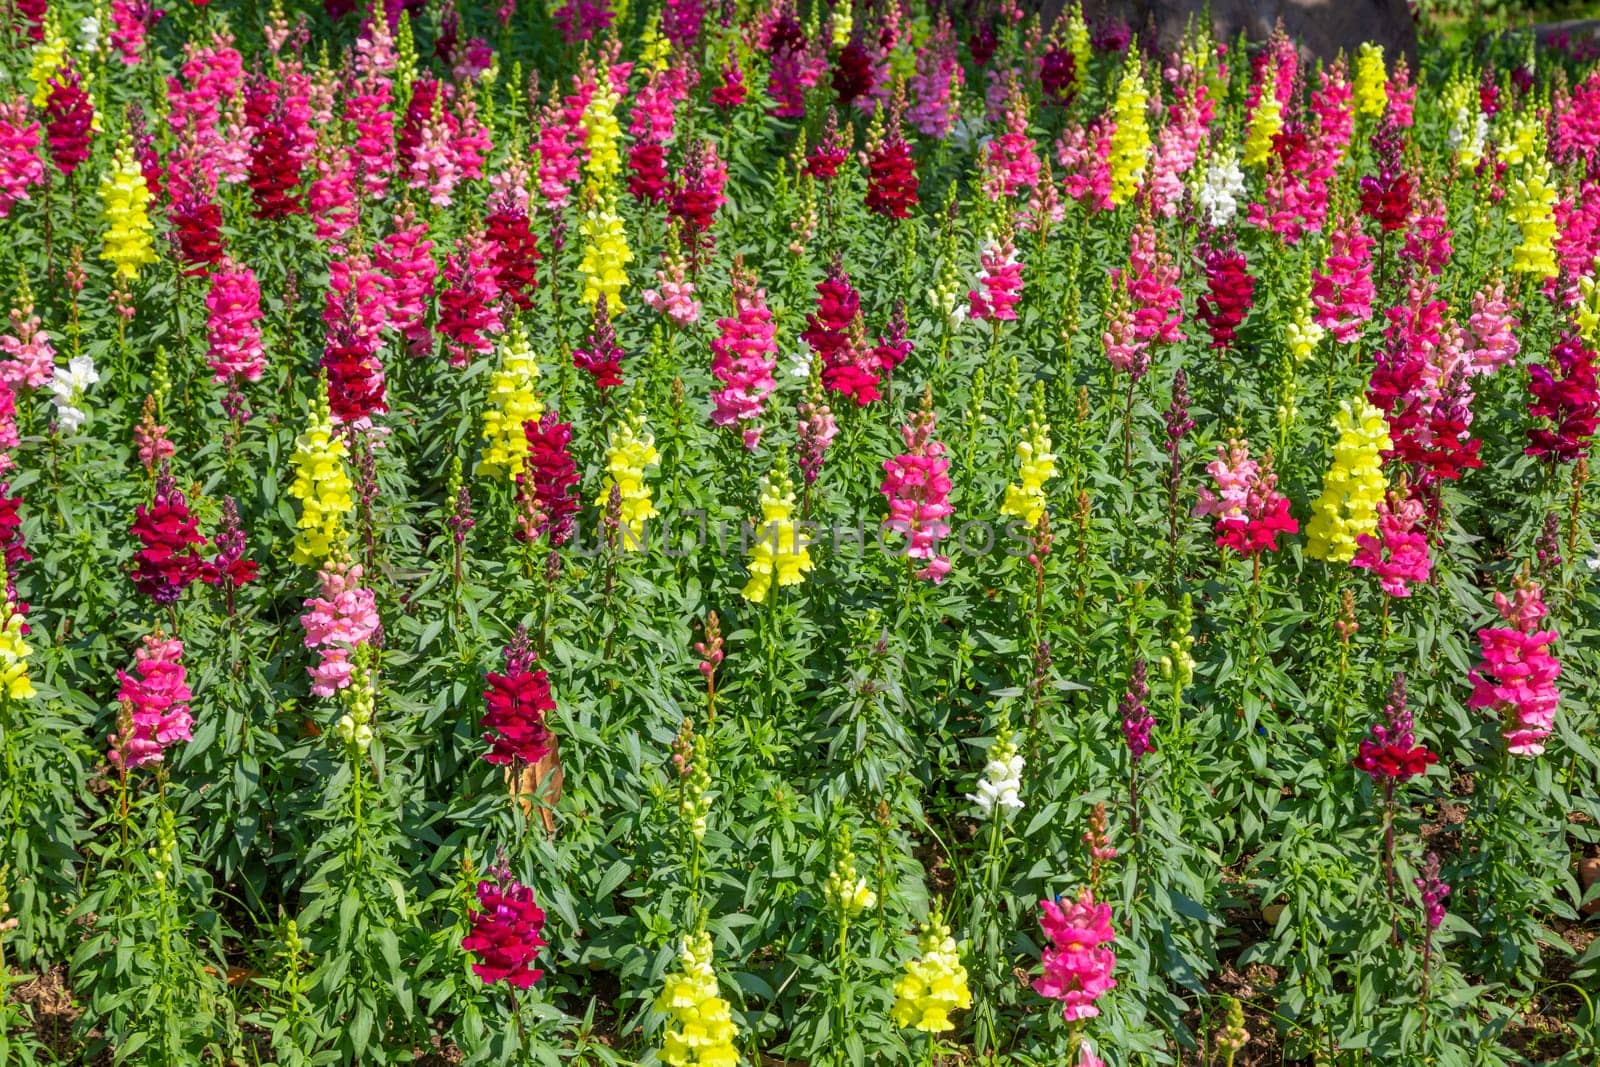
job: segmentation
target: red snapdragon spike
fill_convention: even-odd
[[[22,501],[20,494],[9,495],[10,483],[0,483],[0,548],[3,552],[7,575],[14,578],[20,566],[33,558],[26,546],[24,535],[21,527],[22,519],[20,512]]]
[[[203,273],[207,267],[222,261],[225,249],[221,232],[222,212],[216,203],[194,197],[188,197],[169,208],[168,218],[172,226],[172,236],[188,275]]]
[[[370,339],[359,334],[347,325],[342,325],[333,332],[325,349],[321,364],[327,376],[329,405],[332,416],[337,422],[358,422],[387,411],[385,373],[377,352]]]
[[[572,537],[575,515],[579,506],[576,494],[579,478],[570,450],[572,428],[570,423],[561,422],[555,411],[546,411],[539,421],[525,423],[524,432],[529,445],[524,472],[518,479],[530,489],[541,510],[542,522],[535,534],[548,533],[552,547],[562,545]]]
[[[874,212],[887,217],[902,219],[910,217],[911,211],[918,203],[919,180],[910,146],[896,133],[869,156],[868,165],[869,173],[866,206]]]
[[[640,202],[660,203],[666,201],[669,191],[665,149],[663,145],[654,141],[637,141],[629,150],[629,174],[628,183],[630,194]]]
[[[263,125],[251,155],[247,180],[255,202],[254,218],[265,220],[283,218],[304,211],[294,192],[300,181],[299,168],[293,157],[293,139],[285,122],[274,118]]]
[[[998,48],[998,36],[992,22],[984,22],[968,39],[968,48],[974,63],[981,67],[987,64]]]
[[[574,366],[590,375],[599,389],[604,390],[622,385],[624,381],[621,369],[621,361],[624,354],[617,344],[615,331],[610,322],[605,295],[601,294],[597,301],[590,331],[582,346],[574,348],[572,358]]]
[[[1215,249],[1208,253],[1205,261],[1208,292],[1197,299],[1197,316],[1205,323],[1212,338],[1211,347],[1215,349],[1230,348],[1236,340],[1238,327],[1243,323],[1253,304],[1254,278],[1248,273],[1245,255],[1233,250]]]
[[[542,670],[511,670],[504,674],[490,672],[487,676],[489,687],[484,693],[485,711],[481,724],[485,731],[484,740],[490,749],[482,755],[485,761],[498,765],[506,765],[518,761],[524,764],[535,764],[551,751],[552,735],[545,722],[545,714],[557,707],[551,696],[546,672]]]
[[[546,915],[534,901],[532,890],[510,878],[507,872],[499,872],[495,881],[479,881],[476,892],[478,908],[467,913],[471,931],[461,942],[463,950],[476,957],[471,969],[486,983],[505,982],[516,989],[528,989],[542,977],[543,972],[531,965],[547,942],[541,937]]]
[[[526,310],[532,306],[532,296],[538,285],[538,263],[542,259],[537,247],[537,241],[525,212],[504,208],[489,214],[485,220],[485,238],[492,247],[491,254],[498,286],[520,310]]]
[[[836,58],[831,82],[840,106],[847,106],[871,92],[874,86],[874,74],[871,57],[863,46],[853,40],[841,50]]]
[[[183,495],[167,476],[159,479],[152,505],[138,505],[130,532],[142,546],[135,554],[132,578],[136,588],[159,604],[175,603],[187,586],[200,577],[201,561],[193,546],[205,544]]]
[[[76,168],[88,158],[93,132],[94,111],[92,102],[75,70],[65,67],[51,81],[45,107],[45,128],[52,161],[63,176],[70,176]]]

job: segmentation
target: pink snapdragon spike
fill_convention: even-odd
[[[1100,1012],[1094,1001],[1118,984],[1110,975],[1116,964],[1115,952],[1105,946],[1115,939],[1110,905],[1095,903],[1091,889],[1083,887],[1075,900],[1063,907],[1059,899],[1041,901],[1040,925],[1050,944],[1042,951],[1043,975],[1033,982],[1033,988],[1042,995],[1061,1002],[1063,1016],[1069,1023],[1098,1016]]]
[[[924,395],[922,407],[901,430],[906,452],[883,463],[885,474],[880,489],[889,504],[889,514],[884,526],[907,538],[906,557],[925,564],[913,572],[918,579],[941,583],[952,567],[949,558],[938,551],[939,542],[950,535],[950,528],[946,520],[954,511],[948,499],[953,485],[948,475],[949,462],[943,443],[934,438],[936,423],[930,387]]]
[[[1159,246],[1154,226],[1146,220],[1135,226],[1130,238],[1129,269],[1126,276],[1128,292],[1134,309],[1135,334],[1140,340],[1154,344],[1172,344],[1186,339],[1181,327],[1183,319],[1183,295],[1178,283],[1181,273],[1173,256]]]
[[[350,685],[353,663],[350,657],[358,645],[370,642],[381,626],[374,593],[362,585],[363,569],[360,564],[331,561],[319,572],[320,596],[303,602],[308,611],[300,617],[305,631],[304,646],[319,653],[319,662],[308,669],[312,679],[311,693],[320,697],[328,697]]]
[[[697,291],[694,281],[688,276],[687,264],[681,255],[666,256],[663,267],[656,271],[657,287],[644,290],[641,295],[644,303],[679,327],[688,327],[699,321],[703,308],[696,295]]]
[[[413,354],[425,354],[432,338],[426,320],[433,295],[438,269],[432,254],[434,244],[429,238],[427,223],[417,220],[407,208],[396,217],[394,230],[375,245],[373,252],[373,265],[384,277],[385,320],[403,336]]]
[[[1547,613],[1538,583],[1520,579],[1511,598],[1498,591],[1494,594],[1495,607],[1508,625],[1484,628],[1478,633],[1483,659],[1468,675],[1474,687],[1467,706],[1495,711],[1501,718],[1508,751],[1515,755],[1537,756],[1544,752],[1544,740],[1551,734],[1561,695],[1555,684],[1562,667],[1548,649],[1558,638],[1556,630],[1539,628]]]
[[[42,328],[41,320],[34,312],[31,298],[25,296],[10,313],[11,331],[0,335],[0,355],[6,357],[0,363],[0,381],[13,388],[23,387],[37,389],[49,383],[55,375],[55,353],[49,333]]]
[[[1504,282],[1496,282],[1473,293],[1468,328],[1471,341],[1467,349],[1470,364],[1469,373],[1475,375],[1488,374],[1515,360],[1521,350],[1515,331],[1521,324],[1516,316],[1514,306],[1506,299]]]
[[[1339,343],[1348,343],[1358,338],[1364,325],[1371,319],[1374,294],[1371,252],[1375,242],[1362,231],[1358,219],[1353,216],[1340,224],[1332,234],[1329,251],[1322,269],[1313,271],[1311,297],[1317,323],[1330,331]]]
[[[948,16],[941,13],[937,18],[926,43],[916,58],[916,69],[909,82],[910,103],[905,117],[912,127],[926,136],[942,141],[949,135],[956,118],[955,102],[964,83],[964,72],[960,62],[959,49]]]
[[[158,631],[145,637],[142,646],[135,651],[134,673],[119,671],[118,701],[123,705],[117,731],[110,736],[110,762],[124,772],[140,767],[161,763],[166,750],[176,742],[190,740],[193,722],[189,705],[192,694],[186,682],[186,670],[182,663],[183,646],[181,640],[167,638]]]
[[[711,343],[713,358],[711,373],[723,385],[712,392],[713,410],[710,418],[714,425],[741,430],[744,447],[753,450],[760,441],[762,430],[756,423],[762,413],[767,398],[777,386],[773,375],[776,365],[775,330],[764,290],[756,287],[754,276],[736,262],[732,278],[734,315],[717,320],[719,334]]]
[[[996,322],[1016,320],[1016,309],[1023,287],[1022,266],[1010,234],[1003,234],[998,238],[986,239],[980,253],[981,268],[977,275],[978,288],[969,291],[968,295],[970,316],[975,320]]]
[[[266,367],[260,325],[262,317],[260,289],[254,274],[248,266],[241,266],[225,258],[212,275],[210,288],[206,295],[208,347],[206,361],[213,371],[213,382],[223,383],[234,377],[253,382],[260,379]]]
[[[42,131],[40,123],[30,118],[25,97],[19,96],[11,100],[0,102],[0,218],[6,218],[16,202],[30,200],[29,189],[45,179],[45,164],[41,153]]]
[[[1040,178],[1040,164],[1034,139],[1028,134],[1029,120],[1027,98],[1019,94],[1012,99],[1007,110],[1005,129],[985,146],[982,162],[984,193],[993,201],[1017,195],[1021,190],[1035,186]]]
[[[1216,493],[1206,487],[1200,487],[1194,515],[1215,517],[1216,544],[1233,550],[1242,556],[1255,556],[1264,551],[1276,551],[1278,535],[1298,533],[1298,522],[1290,515],[1288,497],[1277,491],[1270,451],[1261,464],[1250,457],[1248,441],[1236,437],[1218,448],[1218,458],[1206,466],[1216,485]]]
[[[1162,128],[1153,154],[1149,184],[1150,194],[1157,212],[1164,218],[1175,218],[1182,205],[1185,178],[1194,167],[1201,146],[1208,134],[1215,111],[1203,70],[1198,70],[1185,58],[1163,71],[1166,80],[1173,85],[1175,100],[1167,110],[1167,122]]]
[[[1412,584],[1424,584],[1429,580],[1432,564],[1428,540],[1423,526],[1427,510],[1422,501],[1391,492],[1385,501],[1378,503],[1378,535],[1364,534],[1357,537],[1358,550],[1350,562],[1352,567],[1370,570],[1380,581],[1381,588],[1390,596],[1404,598],[1409,596]]]
[[[1069,121],[1057,144],[1057,161],[1062,168],[1064,185],[1069,195],[1097,212],[1111,209],[1110,137],[1114,124],[1106,117],[1101,117],[1086,129],[1075,121]]]

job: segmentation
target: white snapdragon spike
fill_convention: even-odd
[[[76,432],[86,420],[86,413],[77,405],[89,387],[100,380],[91,357],[86,354],[71,358],[66,367],[57,367],[50,385],[52,393],[52,402],[57,410],[57,419],[63,431],[70,434]]]
[[[1238,211],[1239,199],[1245,192],[1244,176],[1235,153],[1230,149],[1218,151],[1210,160],[1197,195],[1198,204],[1212,227],[1224,227],[1233,220]]]
[[[942,316],[949,328],[956,329],[968,319],[968,305],[963,294],[957,291],[956,287],[942,282],[938,286],[929,288],[926,295],[929,303],[933,310]]]
[[[83,53],[91,54],[97,51],[100,37],[101,25],[99,19],[93,14],[87,14],[79,22],[79,31]]]
[[[1023,758],[1010,741],[1009,736],[1002,736],[990,747],[983,777],[979,780],[976,794],[969,794],[967,798],[979,807],[986,818],[994,815],[998,808],[1003,815],[1017,813],[1024,807],[1020,797],[1021,777],[1025,764]]]
[[[1588,568],[1592,571],[1600,572],[1600,553],[1589,558],[1585,561]]]

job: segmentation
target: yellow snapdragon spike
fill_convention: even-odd
[[[326,401],[326,387],[322,385],[312,405],[306,430],[297,438],[291,461],[296,475],[289,491],[302,505],[292,557],[295,562],[305,565],[319,566],[346,543],[345,518],[353,509],[352,483],[345,461],[348,450],[346,442],[335,434]]]
[[[644,547],[646,522],[659,514],[653,505],[651,489],[645,480],[645,468],[659,463],[659,454],[655,448],[653,436],[647,431],[642,413],[635,413],[620,424],[612,433],[609,440],[601,492],[595,501],[602,510],[607,508],[613,486],[617,488],[621,503],[621,544],[628,551],[638,551]]]
[[[779,470],[762,481],[760,502],[762,513],[748,563],[750,577],[740,594],[746,599],[758,603],[764,602],[775,580],[780,587],[801,584],[814,565],[807,547],[801,542],[798,528],[792,517],[796,504],[794,490],[787,476]]]
[[[1120,80],[1113,108],[1115,125],[1111,134],[1108,159],[1111,182],[1110,200],[1114,206],[1126,203],[1136,194],[1145,171],[1151,148],[1147,117],[1148,94],[1139,67],[1136,52],[1130,51],[1130,58]]]
[[[529,446],[524,430],[524,423],[538,420],[543,413],[543,406],[535,389],[539,370],[527,337],[520,328],[513,331],[502,347],[500,365],[491,377],[482,436],[485,443],[484,452],[476,468],[478,475],[514,480],[523,470]]]
[[[1379,506],[1388,488],[1382,468],[1382,452],[1392,445],[1383,414],[1363,398],[1343,402],[1334,422],[1340,434],[1334,447],[1332,463],[1306,529],[1308,539],[1307,554],[1310,558],[1343,563],[1350,562],[1357,550],[1357,538],[1377,531]]]

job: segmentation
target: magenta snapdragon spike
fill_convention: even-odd
[[[767,398],[777,386],[773,374],[776,364],[775,330],[764,290],[757,287],[753,275],[736,262],[732,280],[734,315],[717,320],[719,334],[711,343],[713,358],[711,373],[723,385],[712,392],[713,410],[711,416],[712,424],[741,430],[743,443],[747,449],[755,449],[763,432],[755,422],[760,418]]]
[[[1165,218],[1176,218],[1182,205],[1186,188],[1185,180],[1195,165],[1202,144],[1208,136],[1215,109],[1203,69],[1196,68],[1188,58],[1178,58],[1176,67],[1167,69],[1167,77],[1173,88],[1175,99],[1168,109],[1168,118],[1160,133],[1151,162],[1148,186],[1153,203],[1158,213]]]
[[[184,646],[177,638],[168,639],[158,631],[145,637],[142,647],[136,649],[133,673],[119,671],[118,701],[123,705],[117,729],[110,737],[110,762],[124,773],[133,769],[162,762],[166,750],[177,742],[190,740],[193,722],[189,705],[192,695],[186,681],[186,670],[181,661]]]
[[[491,871],[494,880],[481,880],[476,887],[477,908],[468,910],[469,933],[461,941],[461,948],[474,957],[473,972],[488,985],[503,981],[514,989],[529,989],[544,973],[533,965],[546,942],[542,936],[546,913],[535,903],[532,890],[511,877],[508,870]]]
[[[1127,287],[1134,310],[1135,335],[1142,341],[1154,344],[1172,344],[1186,339],[1181,329],[1183,296],[1178,284],[1180,272],[1173,255],[1159,247],[1155,227],[1147,221],[1136,225],[1130,237],[1130,251]]]
[[[1544,752],[1544,741],[1552,731],[1561,695],[1555,684],[1562,667],[1549,650],[1558,637],[1556,630],[1539,628],[1547,613],[1538,583],[1520,579],[1511,599],[1498,590],[1493,598],[1496,608],[1509,625],[1483,628],[1478,635],[1482,653],[1481,662],[1468,674],[1474,689],[1467,706],[1490,710],[1500,716],[1509,753],[1536,757]]]
[[[1321,232],[1326,221],[1330,191],[1340,159],[1340,152],[1320,130],[1309,130],[1301,123],[1289,121],[1273,141],[1272,161],[1264,183],[1262,201],[1250,203],[1248,217],[1251,226],[1270,230],[1290,244],[1296,244],[1307,232]]]
[[[664,0],[661,11],[661,32],[673,45],[676,50],[687,52],[699,41],[703,28],[706,12],[705,0]]]
[[[889,505],[889,514],[884,526],[904,536],[908,543],[905,556],[923,564],[913,572],[918,579],[941,583],[952,566],[949,558],[938,551],[939,542],[950,535],[950,527],[946,521],[953,512],[949,499],[952,483],[948,475],[949,462],[943,443],[935,439],[936,417],[932,409],[932,388],[924,394],[922,407],[901,430],[906,452],[883,463],[885,475],[880,488]]]
[[[164,605],[177,601],[187,587],[200,576],[201,561],[193,546],[205,544],[184,496],[168,472],[163,470],[157,480],[152,504],[138,504],[130,532],[141,546],[134,556],[132,579],[136,588],[156,603]]]
[[[1600,426],[1600,383],[1597,379],[1597,355],[1575,331],[1564,332],[1550,351],[1548,363],[1529,367],[1531,400],[1528,409],[1532,417],[1548,421],[1529,430],[1526,454],[1567,463],[1589,454],[1596,431]]]
[[[540,193],[547,207],[557,209],[566,205],[573,185],[581,174],[581,126],[579,119],[583,109],[578,107],[578,117],[558,101],[551,101],[540,116],[535,146],[539,159],[538,179]]]
[[[1441,274],[1453,255],[1452,237],[1453,233],[1448,223],[1448,208],[1443,196],[1437,194],[1430,197],[1420,197],[1415,201],[1406,226],[1405,243],[1399,255],[1434,277]]]
[[[1331,235],[1329,251],[1322,269],[1313,271],[1311,297],[1317,323],[1330,331],[1339,343],[1348,343],[1358,338],[1364,325],[1371,319],[1374,294],[1371,253],[1374,241],[1362,231],[1358,221],[1352,217],[1339,224]]]
[[[504,327],[498,308],[500,293],[488,244],[481,235],[469,234],[458,241],[456,254],[448,257],[444,274],[444,288],[438,295],[439,315],[435,329],[445,340],[450,366],[464,367],[476,356],[487,355],[493,351],[492,336],[501,333]]]
[[[25,97],[19,96],[11,100],[0,102],[0,218],[6,218],[16,203],[30,199],[29,190],[44,181],[46,171],[40,150],[42,141],[40,123],[30,120]]]
[[[68,176],[88,158],[95,119],[93,102],[82,86],[80,76],[68,62],[51,78],[45,106],[45,131],[52,161],[61,175]]]
[[[1086,128],[1077,119],[1070,119],[1056,145],[1057,161],[1062,168],[1064,185],[1069,195],[1097,212],[1110,209],[1112,185],[1109,159],[1112,122],[1103,115]]]
[[[432,256],[433,242],[429,240],[426,223],[415,219],[408,207],[396,217],[394,230],[374,246],[372,263],[384,279],[383,296],[386,322],[404,337],[412,353],[420,355],[427,350],[431,337],[426,320],[433,295],[437,268]]]
[[[1405,170],[1401,155],[1403,145],[1401,134],[1391,115],[1371,138],[1372,149],[1378,165],[1378,173],[1360,178],[1360,201],[1362,213],[1376,222],[1385,235],[1405,228],[1411,213],[1412,176]]]
[[[1482,442],[1471,437],[1471,369],[1465,332],[1445,324],[1446,303],[1437,296],[1437,283],[1429,276],[1409,288],[1406,302],[1386,311],[1385,344],[1375,355],[1367,399],[1386,416],[1393,446],[1384,455],[1412,466],[1417,486],[1425,489],[1483,465],[1478,455]]]
[[[699,321],[703,308],[696,295],[697,291],[694,281],[688,276],[687,263],[681,255],[670,255],[665,258],[664,266],[656,270],[657,287],[644,290],[641,295],[643,302],[679,327],[687,327]]]
[[[362,585],[363,569],[361,564],[331,561],[319,572],[320,596],[305,601],[306,612],[301,617],[305,647],[319,653],[319,662],[308,669],[312,679],[311,693],[320,697],[328,697],[349,686],[354,664],[350,657],[358,645],[371,642],[379,632],[380,624],[374,592]]]
[[[488,689],[484,691],[485,710],[481,723],[488,748],[482,758],[491,764],[508,765],[519,762],[524,765],[535,765],[553,749],[552,735],[545,721],[546,714],[556,709],[545,670],[533,670],[534,657],[525,628],[519,628],[513,642],[505,648],[505,673],[488,672]]]
[[[1136,659],[1131,670],[1128,688],[1119,701],[1118,710],[1132,765],[1137,766],[1143,757],[1155,749],[1152,734],[1155,722],[1146,704],[1149,693],[1146,660]]]
[[[1437,755],[1416,741],[1413,718],[1408,706],[1404,673],[1395,676],[1385,708],[1385,721],[1373,726],[1369,737],[1361,741],[1353,765],[1371,777],[1376,784],[1387,785],[1401,783],[1426,772],[1427,768],[1437,762]]]
[[[1115,952],[1106,946],[1115,940],[1110,905],[1095,903],[1092,891],[1084,886],[1074,900],[1062,907],[1061,899],[1040,901],[1040,925],[1050,944],[1042,951],[1043,975],[1033,982],[1033,988],[1043,996],[1060,1001],[1064,1018],[1070,1023],[1098,1016],[1101,1012],[1094,1002],[1118,984],[1111,976],[1116,963]]]
[[[1410,596],[1410,585],[1426,583],[1431,575],[1432,562],[1425,526],[1426,508],[1422,501],[1392,493],[1378,507],[1378,535],[1362,534],[1357,537],[1358,550],[1350,562],[1352,567],[1367,569],[1379,578],[1382,589],[1391,596],[1402,598]]]
[[[823,382],[828,389],[851,397],[861,407],[879,398],[877,365],[858,341],[860,296],[841,266],[836,262],[822,281],[817,284],[818,303],[814,311],[807,315],[805,330],[800,334],[821,360]]]
[[[1419,892],[1427,925],[1430,933],[1442,925],[1446,912],[1444,901],[1449,896],[1452,887],[1442,879],[1442,866],[1440,858],[1436,853],[1430,851],[1426,856],[1418,876],[1413,881]]]

